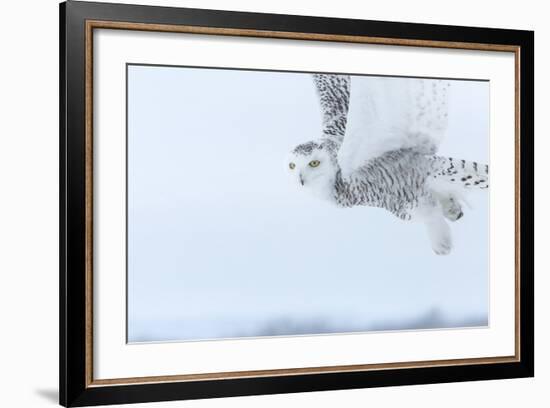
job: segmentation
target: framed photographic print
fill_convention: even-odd
[[[60,404],[78,406],[522,377],[534,376],[533,272],[533,32],[524,31],[67,1],[60,6],[60,184]]]

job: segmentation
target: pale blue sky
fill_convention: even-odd
[[[142,66],[130,65],[128,71],[128,341],[155,341],[279,334],[482,324],[488,320],[488,194],[484,192],[470,196],[472,207],[459,222],[452,224],[455,246],[451,256],[434,256],[421,225],[402,222],[383,210],[365,207],[340,210],[305,194],[298,194],[288,181],[284,168],[284,157],[293,146],[320,136],[320,112],[309,74]],[[483,162],[488,162],[489,82],[453,81],[449,129],[439,154]]]

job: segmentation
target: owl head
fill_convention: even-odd
[[[327,147],[323,142],[311,141],[297,146],[290,152],[285,164],[288,173],[293,183],[299,188],[326,197],[331,197],[337,168],[336,164]]]

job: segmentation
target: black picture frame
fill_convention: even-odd
[[[81,406],[237,396],[450,382],[529,377],[534,374],[534,33],[529,31],[373,21],[161,7],[68,1],[60,4],[60,280],[60,404],[67,406]],[[113,385],[109,384],[95,385],[89,381],[87,355],[88,340],[87,312],[90,300],[87,294],[86,259],[87,243],[86,136],[86,21],[103,21],[203,27],[346,36],[365,36],[376,38],[482,44],[517,47],[521,69],[518,76],[519,96],[518,108],[521,139],[516,158],[520,171],[520,190],[515,192],[521,201],[517,237],[521,252],[516,262],[519,269],[519,354],[519,361],[476,364],[447,365],[362,371],[333,372],[276,376],[263,376],[242,378]]]

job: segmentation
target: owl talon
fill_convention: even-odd
[[[451,252],[452,246],[450,242],[441,242],[437,247],[435,246],[433,247],[433,251],[438,255],[447,255]]]

